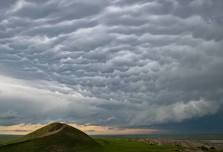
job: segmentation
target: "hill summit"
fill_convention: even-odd
[[[0,152],[10,152],[18,150],[21,152],[53,152],[85,152],[100,151],[100,145],[93,139],[83,132],[73,127],[63,123],[52,123],[29,134],[24,136],[16,141],[10,144],[0,147]]]

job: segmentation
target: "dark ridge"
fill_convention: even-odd
[[[10,144],[6,145],[0,147],[0,152],[11,152],[16,150],[17,148],[21,152],[40,152],[38,151],[45,152],[77,152],[82,152],[82,151],[86,152],[97,151],[99,152],[101,150],[101,146],[93,139],[83,132],[73,127],[63,123],[52,123],[33,132],[18,139],[17,141]]]

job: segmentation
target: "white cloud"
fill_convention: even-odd
[[[147,124],[157,124],[169,122],[182,122],[182,121],[196,117],[197,118],[205,116],[205,115],[214,114],[219,110],[219,105],[217,105],[212,101],[207,101],[203,99],[201,99],[196,101],[182,102],[177,102],[172,104],[166,105],[156,105],[149,107],[148,108],[148,109],[143,111],[133,119],[132,124],[133,125],[143,125],[145,120]]]
[[[12,117],[16,122],[8,122],[11,123],[15,123],[18,121],[35,122],[34,117],[39,121],[45,117],[48,121],[52,119],[61,119],[65,116],[69,117],[70,114],[76,114],[76,118],[84,116],[88,117],[95,112],[89,105],[97,103],[101,100],[91,97],[86,97],[82,95],[82,94],[64,86],[57,84],[53,82],[35,81],[23,80],[16,79],[4,76],[0,76],[0,92],[1,90],[0,97],[1,111],[2,117],[8,118]],[[3,119],[0,123],[8,123],[7,119]],[[43,123],[47,120],[42,120]]]

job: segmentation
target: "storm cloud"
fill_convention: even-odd
[[[222,111],[223,95],[223,28],[223,0],[217,0],[111,0],[36,0],[1,0],[0,5],[0,124],[4,125],[20,123],[34,123],[61,120],[73,122],[124,127],[149,126],[170,123],[180,123],[191,119],[204,117],[217,114]]]

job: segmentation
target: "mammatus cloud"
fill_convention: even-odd
[[[5,125],[16,123],[30,123],[47,122],[53,120],[61,120],[80,123],[86,123],[102,125],[110,125],[122,127],[151,126],[149,125],[176,122],[213,115],[222,110],[223,96],[223,74],[222,70],[223,62],[223,32],[222,28],[223,22],[222,12],[223,4],[221,0],[208,1],[204,0],[190,0],[186,1],[176,0],[141,0],[137,1],[129,0],[116,0],[112,1],[102,0],[91,1],[87,0],[42,0],[38,1],[30,0],[13,0],[9,1],[3,0],[0,4],[0,112],[0,124]]]

